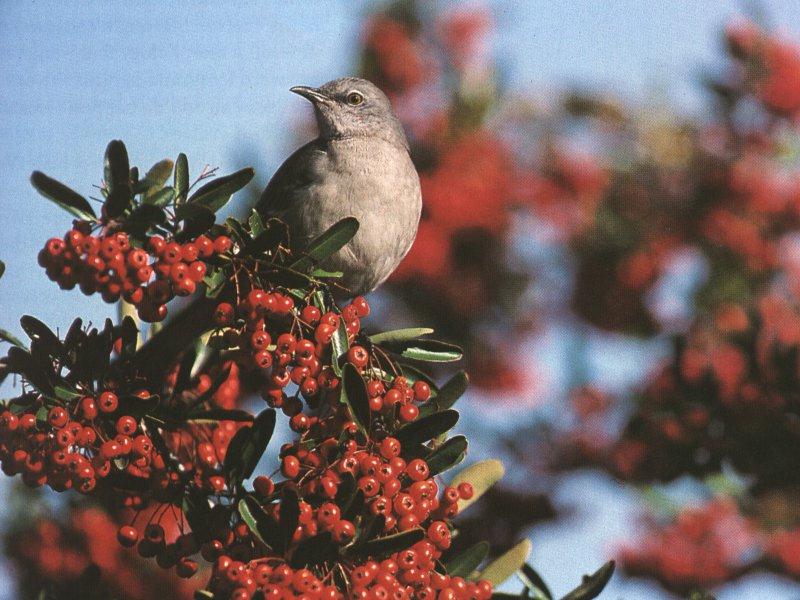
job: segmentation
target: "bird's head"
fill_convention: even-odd
[[[321,137],[325,139],[340,139],[352,137],[380,137],[407,146],[406,138],[401,125],[394,113],[390,101],[379,88],[367,80],[351,77],[347,77],[331,81],[318,88],[303,86],[292,87],[291,91],[308,99],[314,107]]]

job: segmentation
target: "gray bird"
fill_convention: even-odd
[[[280,166],[261,196],[256,210],[263,216],[276,216],[288,223],[292,247],[300,249],[341,219],[352,216],[358,219],[360,226],[354,238],[321,266],[325,269],[344,272],[340,283],[352,296],[370,292],[386,280],[409,250],[417,233],[422,204],[419,178],[409,154],[409,145],[402,127],[384,93],[370,81],[349,77],[331,81],[318,88],[299,86],[290,89],[312,102],[319,130],[319,136],[296,151]]]

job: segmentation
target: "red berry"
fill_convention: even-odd
[[[300,463],[296,456],[287,456],[283,458],[281,467],[281,471],[284,476],[288,479],[295,479],[299,475],[300,469]]]
[[[215,323],[219,326],[225,326],[229,325],[233,322],[234,310],[231,304],[223,302],[216,306],[213,316]]]
[[[98,405],[101,412],[108,413],[112,413],[117,410],[118,406],[118,399],[117,395],[109,391],[105,391],[100,394],[98,401]]]
[[[124,525],[119,528],[117,532],[117,539],[120,544],[125,547],[132,547],[138,542],[138,533],[136,529],[129,525]]]
[[[309,306],[304,307],[301,313],[301,319],[310,325],[315,325],[318,323],[321,316],[321,311],[317,307],[312,305],[307,305]]]
[[[412,404],[405,404],[400,407],[399,412],[399,418],[402,422],[406,423],[414,421],[418,417],[419,413],[418,407]]]
[[[458,493],[461,499],[468,500],[472,498],[474,494],[474,489],[472,485],[468,482],[462,482],[457,486]]]
[[[51,408],[48,414],[48,423],[55,428],[62,428],[67,424],[68,420],[68,413],[63,407],[57,406],[52,408]]]
[[[257,476],[253,482],[254,488],[255,490],[260,496],[265,497],[271,496],[275,489],[275,485],[271,478],[264,476]]]
[[[424,402],[431,398],[431,390],[429,385],[426,381],[419,380],[414,383],[413,388],[415,399],[420,402]]]
[[[354,366],[360,369],[366,367],[369,362],[369,355],[366,349],[361,346],[357,345],[350,348],[347,353],[347,360]]]
[[[228,252],[231,248],[233,244],[230,238],[223,235],[216,238],[213,243],[214,251],[218,254],[222,254]]]
[[[370,311],[369,304],[363,296],[359,296],[354,298],[351,305],[355,307],[359,318],[363,318],[369,315]]]

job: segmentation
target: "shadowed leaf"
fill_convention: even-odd
[[[71,214],[81,219],[92,221],[96,220],[96,216],[89,202],[81,195],[59,182],[51,178],[39,171],[34,171],[31,176],[31,182],[34,187],[40,194],[58,205]]]

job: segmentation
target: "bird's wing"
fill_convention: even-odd
[[[262,217],[281,216],[299,196],[301,191],[314,183],[314,170],[312,166],[325,152],[323,144],[317,139],[306,144],[297,150],[278,168],[260,197],[256,209]]]

